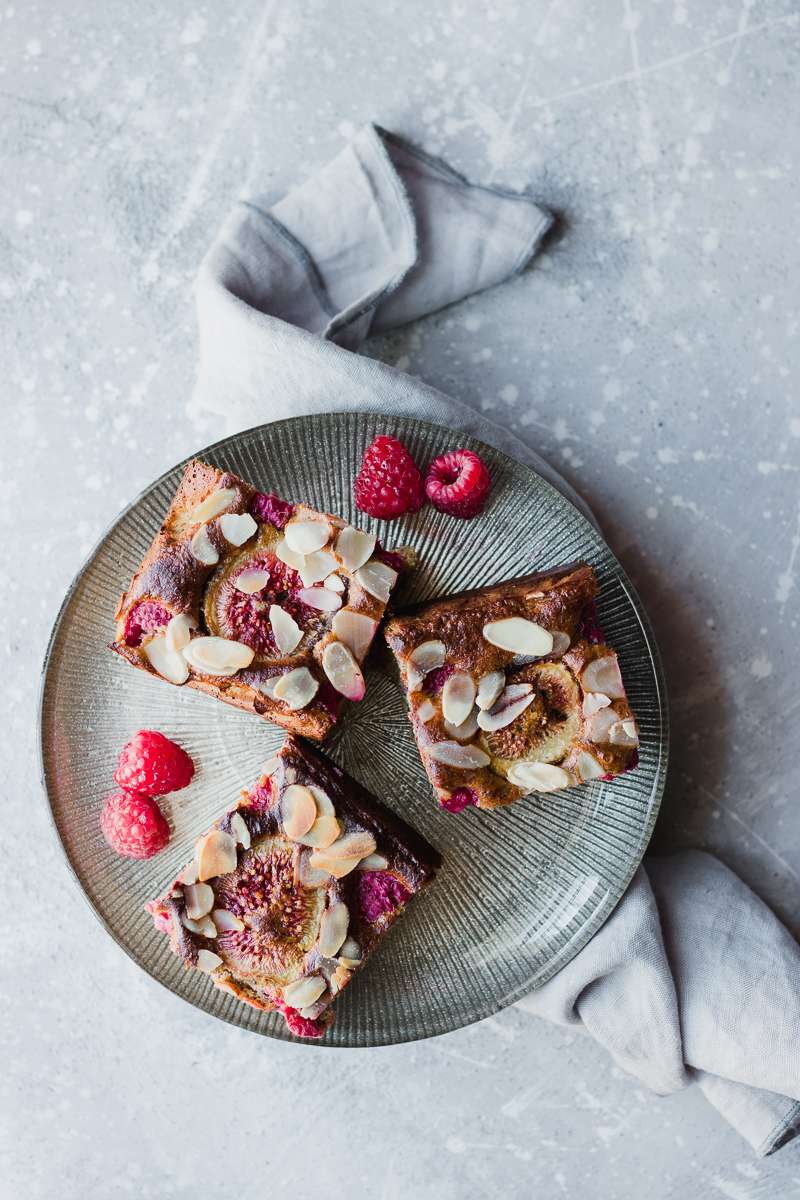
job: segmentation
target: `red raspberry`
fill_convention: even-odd
[[[391,519],[406,513],[419,511],[424,501],[424,489],[421,474],[404,445],[398,439],[382,435],[377,437],[365,453],[360,470],[355,482],[355,496],[357,507],[373,517]]]
[[[317,1019],[303,1018],[299,1010],[281,1004],[280,1009],[290,1031],[296,1036],[307,1038],[318,1038],[324,1036],[327,1030],[327,1025]]]
[[[123,856],[138,859],[148,859],[165,847],[170,840],[170,828],[155,800],[149,797],[123,791],[114,794],[108,798],[101,816],[101,829],[108,844],[115,852]]]
[[[136,647],[140,645],[144,634],[156,631],[166,626],[170,621],[172,614],[161,605],[153,601],[143,601],[133,606],[126,619],[123,639],[126,645]]]
[[[461,787],[453,791],[449,798],[440,800],[440,806],[447,811],[453,813],[462,813],[466,807],[478,804],[478,795],[473,789],[465,787]]]
[[[478,456],[466,448],[448,452],[435,459],[429,468],[425,483],[426,494],[433,505],[439,510],[454,516],[468,518],[477,514],[483,507],[491,487],[491,476]]]
[[[291,503],[280,498],[273,493],[264,493],[256,492],[253,497],[250,506],[250,513],[258,521],[262,523],[270,523],[280,530],[284,527],[292,515],[294,507]]]
[[[126,790],[150,797],[163,795],[186,787],[193,777],[194,771],[193,761],[183,749],[159,732],[150,730],[144,730],[137,733],[134,737],[122,750],[114,778],[118,785]]]

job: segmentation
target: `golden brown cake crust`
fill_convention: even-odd
[[[543,571],[415,606],[387,621],[385,639],[397,659],[409,704],[409,715],[424,766],[441,803],[457,812],[469,802],[486,809],[509,804],[532,790],[552,790],[602,776],[619,774],[633,766],[638,739],[633,714],[625,696],[615,653],[601,638],[591,616],[599,587],[592,567],[585,563],[576,563],[550,571]],[[476,721],[490,721],[478,707],[457,732],[446,721],[442,703],[447,680],[456,673],[468,676],[477,686],[482,678],[502,675],[501,692],[490,711],[496,715],[515,693],[524,693],[524,711],[496,730],[476,726]],[[551,650],[540,655],[517,655],[488,641],[483,630],[488,624],[519,617],[554,636]],[[452,755],[452,750],[434,749],[439,742],[483,751],[483,764],[467,766],[437,760],[436,754]],[[444,645],[443,664],[422,675],[411,657],[420,646]],[[536,785],[520,785],[527,762],[543,763]],[[587,666],[601,661],[600,681],[607,680],[613,697],[599,691]]]
[[[186,615],[198,633],[219,635],[220,630],[208,628],[207,596],[234,562],[239,562],[252,548],[272,550],[282,536],[283,525],[258,519],[258,532],[241,547],[230,545],[222,533],[219,518],[202,522],[220,561],[208,566],[193,553],[192,540],[201,523],[192,518],[193,511],[214,492],[229,488],[231,496],[223,514],[259,513],[254,504],[260,494],[238,476],[196,459],[189,462],[162,525],[125,593],[121,596],[115,616],[117,633],[110,648],[133,666],[159,677],[144,651],[153,631],[147,629],[139,640],[127,633],[142,604],[153,606],[171,616]],[[192,668],[184,684],[311,739],[323,740],[334,722],[340,697],[328,682],[321,664],[326,645],[337,639],[330,629],[332,614],[326,614],[327,622],[320,617],[320,633],[313,645],[294,654],[269,658],[257,653],[252,665],[226,677],[204,674]],[[279,676],[298,666],[307,666],[320,685],[316,697],[303,708],[294,710],[268,693]],[[384,614],[386,604],[361,587],[354,574],[338,563],[336,569],[345,585],[345,608],[374,622],[373,634]],[[284,505],[293,520],[326,520],[331,530],[331,547],[345,524],[340,518],[299,505]]]

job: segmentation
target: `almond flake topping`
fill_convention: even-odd
[[[398,578],[398,573],[386,564],[376,559],[371,559],[356,571],[354,577],[363,589],[380,601],[384,603],[388,602],[391,590]]]
[[[347,646],[358,661],[362,660],[370,646],[377,627],[377,622],[365,614],[354,611],[348,608],[343,608],[335,614],[332,623],[332,629],[338,640]]]
[[[238,860],[235,840],[230,834],[215,828],[202,837],[196,844],[195,855],[198,866],[198,878],[201,882],[236,870]]]
[[[349,911],[346,904],[340,901],[335,903],[323,913],[320,923],[318,948],[321,955],[326,958],[332,958],[337,954],[347,937],[349,922]]]
[[[357,529],[351,526],[347,526],[340,532],[336,542],[335,552],[347,571],[352,573],[365,564],[370,558],[374,550],[376,542],[376,536]]]
[[[298,980],[285,987],[283,991],[284,1002],[291,1007],[301,1009],[309,1007],[317,1001],[326,988],[326,981],[320,975],[311,975]]]
[[[553,647],[553,636],[550,632],[534,622],[522,617],[510,617],[487,623],[483,628],[484,639],[491,644],[514,654],[527,654],[535,656],[549,655]]]
[[[522,788],[526,793],[535,792],[547,792],[570,786],[572,781],[567,771],[560,767],[550,764],[535,762],[519,762],[512,765],[508,771],[507,778],[513,785]]]
[[[255,654],[252,648],[242,643],[216,636],[202,636],[191,640],[182,653],[189,665],[199,673],[217,676],[229,676],[250,665]]]
[[[204,948],[198,950],[197,961],[198,968],[209,973],[213,972],[223,964],[222,958],[217,954]]]
[[[305,556],[302,564],[299,568],[299,573],[304,586],[309,587],[324,580],[336,567],[336,561],[333,555],[327,550],[318,550]]]
[[[178,685],[185,683],[189,675],[189,667],[183,655],[171,649],[169,645],[165,634],[159,634],[143,645],[142,652],[153,668],[159,675],[171,682]]]
[[[303,556],[311,554],[322,549],[330,539],[331,533],[330,525],[325,520],[312,520],[300,518],[290,520],[284,529],[284,536],[287,544],[292,551]]]
[[[257,532],[258,527],[256,521],[249,513],[241,514],[224,514],[219,519],[219,526],[222,533],[228,543],[237,547],[241,546]]]
[[[207,525],[202,524],[195,532],[190,541],[190,549],[195,558],[204,565],[215,565],[219,560],[219,554],[210,539]]]
[[[476,693],[476,688],[473,678],[467,672],[455,672],[446,680],[442,692],[442,710],[445,720],[457,727],[467,720],[472,711]]]
[[[285,703],[289,709],[294,711],[304,708],[312,701],[318,690],[319,684],[308,668],[303,666],[290,670],[279,678],[274,684],[272,691],[273,697]]]
[[[362,699],[366,691],[363,675],[351,651],[342,641],[330,641],[321,655],[323,669],[332,686],[349,700],[358,701]]]
[[[324,586],[314,586],[299,590],[296,594],[301,601],[308,606],[320,611],[334,612],[340,609],[342,605],[342,599],[340,595]]]
[[[471,745],[462,745],[456,742],[442,741],[434,744],[427,748],[428,756],[440,764],[460,769],[478,769],[487,766],[490,761],[489,756],[479,747]]]
[[[238,575],[233,581],[233,587],[244,594],[251,595],[255,594],[262,590],[269,583],[270,575],[268,571],[260,568],[247,568]]]
[[[299,644],[303,636],[303,632],[293,617],[280,606],[272,603],[269,610],[269,618],[274,640],[279,653],[283,656],[290,654]]]
[[[480,711],[477,718],[478,727],[487,732],[493,732],[506,727],[510,724],[533,702],[534,694],[531,684],[511,684],[504,689],[496,703],[491,709]]]
[[[219,488],[212,492],[189,512],[187,521],[191,524],[208,522],[223,513],[236,498],[237,493],[234,489],[226,488]]]

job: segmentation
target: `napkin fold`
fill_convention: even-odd
[[[472,185],[448,166],[377,126],[366,126],[332,162],[280,199],[256,197],[237,204],[201,265],[197,286],[201,362],[191,408],[225,433],[288,416],[337,410],[386,412],[419,417],[474,435],[532,466],[594,521],[586,503],[527,443],[456,400],[391,367],[354,353],[370,334],[398,327],[508,278],[527,267],[554,219],[528,196]],[[553,979],[519,1004],[537,1017],[580,1028],[596,1039],[625,1071],[660,1095],[695,1085],[761,1156],[771,1153],[800,1133],[800,948],[770,910],[723,863],[697,850],[648,860],[602,929]]]

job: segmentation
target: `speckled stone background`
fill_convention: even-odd
[[[800,821],[796,810],[799,487],[797,95],[799,16],[790,0],[475,1],[239,0],[238,4],[38,2],[0,6],[0,312],[3,378],[2,606],[5,904],[0,952],[4,1017],[0,1194],[16,1198],[162,1198],[368,1195],[437,1200],[512,1197],[800,1198],[800,1145],[760,1163],[694,1091],[656,1100],[625,1077],[588,1041],[540,1023],[520,1008],[438,1041],[386,1050],[334,1052],[263,1042],[197,1013],[142,975],[98,927],[70,880],[52,840],[37,778],[34,713],[39,660],[63,592],[87,551],[121,506],[167,466],[218,434],[185,418],[196,353],[191,277],[218,224],[240,191],[281,189],[329,158],[362,120],[375,119],[441,153],[474,179],[529,188],[563,217],[538,265],[520,278],[369,348],[523,431],[588,497],[647,604],[664,652],[673,706],[673,767],[656,843],[712,847],[741,872],[800,934]]]

